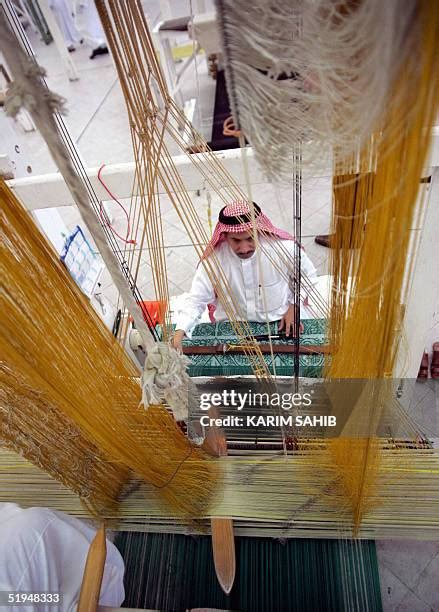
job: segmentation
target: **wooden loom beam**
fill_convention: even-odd
[[[236,562],[235,545],[233,527],[233,520],[229,518],[211,518],[211,529],[214,564],[217,577],[223,591],[228,595],[233,587],[236,571]],[[227,456],[227,443],[224,430],[216,425],[212,425],[209,429],[203,446],[208,452],[212,452],[216,457]],[[213,408],[209,408],[209,416],[216,419],[218,412]]]
[[[231,353],[238,354],[246,354],[248,348],[245,344],[233,343],[220,343],[215,345],[187,346],[183,346],[183,353],[187,355],[195,355],[199,354],[214,355],[218,355]],[[290,344],[261,344],[257,344],[262,354],[297,354],[297,345],[292,343]],[[330,354],[332,349],[327,345],[299,345],[299,354],[307,355]]]

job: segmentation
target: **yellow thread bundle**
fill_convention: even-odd
[[[15,438],[13,447],[57,477],[64,473],[64,482],[80,494],[84,474],[76,470],[75,461],[83,462],[83,453],[92,454],[95,484],[87,502],[100,506],[103,501],[115,500],[117,492],[130,470],[155,487],[174,515],[198,516],[206,510],[217,481],[218,466],[199,449],[190,443],[164,408],[157,406],[145,411],[140,404],[141,392],[137,377],[137,371],[123,349],[104,326],[65,268],[6,184],[0,182],[3,236],[1,253],[2,303],[2,319],[0,343],[9,390],[2,413],[1,434],[5,438],[9,422],[13,419],[23,435]],[[37,422],[33,418],[35,409],[43,414],[47,406],[51,418]],[[79,443],[66,436],[65,425],[70,435],[72,423]],[[56,461],[52,452],[56,447]]]
[[[342,487],[353,512],[356,530],[369,508],[378,477],[380,461],[380,445],[375,437],[378,425],[392,398],[390,385],[383,384],[383,379],[392,377],[399,342],[402,310],[408,288],[404,276],[410,268],[410,235],[420,180],[428,151],[431,127],[434,121],[439,93],[439,74],[436,67],[439,54],[439,4],[420,2],[406,39],[410,51],[395,83],[381,120],[368,146],[363,149],[359,160],[349,160],[336,165],[337,176],[334,181],[335,199],[333,225],[336,232],[332,254],[332,270],[334,281],[332,297],[331,344],[337,347],[326,373],[328,380],[343,378],[369,379],[354,408],[344,437],[332,441],[332,457],[341,477]],[[369,438],[356,437],[355,425],[366,415],[369,420]]]

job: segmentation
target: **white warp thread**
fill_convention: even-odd
[[[382,116],[395,77],[411,50],[410,39],[415,35],[412,16],[416,8],[416,0],[373,0],[345,2],[324,0],[216,0],[218,21],[222,37],[227,84],[234,121],[254,148],[256,157],[270,180],[290,183],[295,151],[302,145],[300,164],[314,170],[327,167],[334,153],[339,160],[354,154],[375,129],[377,119]]]
[[[9,85],[5,102],[5,109],[8,115],[14,117],[23,106],[29,111],[68,187],[87,227],[93,237],[113,281],[132,316],[148,353],[148,370],[142,377],[142,397],[146,408],[152,403],[160,403],[164,400],[169,404],[177,420],[186,419],[188,412],[188,398],[194,394],[194,385],[185,370],[189,360],[171,346],[156,343],[144,319],[140,308],[132,294],[130,285],[121,270],[117,259],[108,244],[102,227],[94,212],[84,185],[73,167],[69,153],[60,135],[54,116],[54,111],[64,112],[64,99],[48,90],[42,78],[45,74],[45,70],[39,66],[33,58],[27,56],[16,38],[8,26],[4,12],[0,9],[0,45],[6,60],[15,78],[13,83]]]

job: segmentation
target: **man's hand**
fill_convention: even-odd
[[[173,347],[177,350],[181,352],[183,351],[182,341],[185,335],[185,334],[184,330],[176,330],[173,337],[172,341]]]
[[[291,331],[291,336],[295,336],[296,322],[296,315],[297,309],[295,305],[290,305],[287,311],[283,316],[280,322],[279,321],[278,331],[285,329],[285,333],[286,337],[289,337]],[[304,327],[302,323],[300,323],[299,332],[300,333],[304,332]]]

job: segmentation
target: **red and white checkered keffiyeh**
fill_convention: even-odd
[[[211,239],[207,246],[203,256],[208,256],[216,246],[224,241],[227,233],[240,233],[254,230],[251,219],[251,215],[248,202],[244,201],[234,201],[222,209],[219,214],[219,220],[215,228]],[[285,240],[294,240],[294,237],[289,233],[273,225],[269,219],[261,210],[258,205],[254,203],[255,211],[255,221],[258,232]]]
[[[245,201],[235,201],[221,209],[219,215],[219,219],[214,230],[212,237],[203,254],[203,258],[212,253],[213,249],[224,241],[228,232],[239,233],[253,231],[249,203]],[[273,225],[267,216],[263,213],[258,205],[253,202],[255,210],[255,221],[257,230],[264,235],[269,235],[284,240],[294,240],[294,237],[289,233]],[[208,311],[211,322],[214,323],[215,319],[214,315],[216,307],[214,304],[208,304]]]

